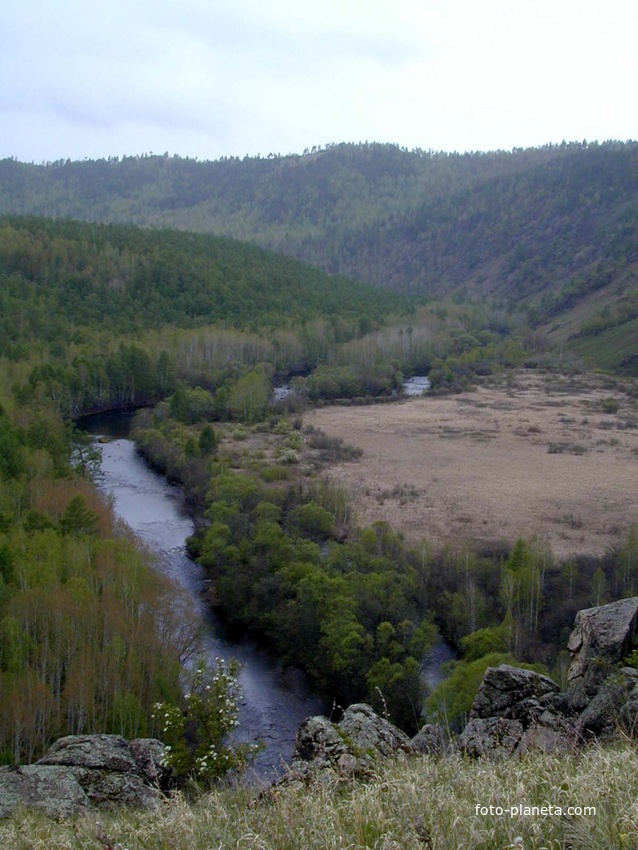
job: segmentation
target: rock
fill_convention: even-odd
[[[30,765],[17,768],[0,767],[0,818],[7,818],[17,809],[25,807],[36,809],[53,818],[69,817],[87,808],[90,804],[88,797],[75,776],[67,768],[58,766]]]
[[[147,784],[141,776],[135,774],[103,771],[78,768],[67,768],[76,778],[91,804],[97,807],[123,805],[144,810],[155,810],[160,806],[161,795],[158,789]]]
[[[395,726],[383,718],[379,717],[369,705],[362,703],[352,705],[346,709],[337,727],[345,737],[351,750],[370,755],[375,758],[379,755],[386,758],[395,756],[399,752],[411,753],[412,749],[409,737]]]
[[[536,672],[503,664],[497,668],[491,667],[487,669],[471,710],[470,718],[489,718],[494,716],[526,720],[531,716],[541,713],[559,692],[559,687],[552,679]]]
[[[471,710],[470,719],[457,742],[459,748],[471,756],[477,756],[493,754],[520,755],[532,749],[539,749],[543,751],[568,750],[574,746],[578,736],[576,724],[564,714],[565,702],[556,683],[548,677],[535,672],[506,665],[487,669]]]
[[[160,788],[168,787],[170,774],[161,764],[165,746],[155,739],[138,739],[129,743],[118,735],[87,735],[83,736],[68,736],[55,742],[43,758],[34,765],[13,769],[5,768],[0,771],[0,816],[6,816],[19,806],[35,807],[55,817],[68,816],[81,808],[109,805],[127,805],[142,809],[157,809],[161,800]]]
[[[368,774],[377,759],[392,757],[399,753],[413,752],[410,739],[396,727],[376,714],[372,708],[365,704],[355,704],[346,709],[340,722],[336,725],[323,716],[310,717],[300,725],[296,738],[290,775],[284,778],[285,782],[314,779],[326,770],[335,772],[341,777],[347,779]]]
[[[337,763],[341,756],[348,753],[348,749],[342,737],[333,723],[323,716],[313,716],[305,720],[300,726],[297,732],[292,760],[293,762],[305,762],[316,761]]]
[[[166,790],[170,787],[172,778],[170,769],[165,766],[163,761],[165,752],[165,745],[156,739],[148,738],[130,740],[129,749],[134,759],[138,769],[145,781],[152,786]]]
[[[631,736],[636,734],[638,699],[638,670],[631,668],[622,668],[604,681],[596,694],[579,716],[579,729],[584,739],[593,737],[607,739],[615,737],[620,729]]]
[[[568,642],[568,648],[573,655],[568,673],[568,694],[572,706],[577,712],[585,709],[611,671],[635,646],[638,627],[638,596],[601,606],[580,611],[576,615],[574,628]]]
[[[128,742],[119,735],[85,735],[83,736],[68,736],[57,740],[37,763],[43,765],[58,765],[130,773],[137,773],[138,765],[130,751]]]
[[[510,756],[515,750],[522,738],[524,733],[523,725],[518,721],[499,717],[480,718],[476,717],[470,720],[456,742],[459,749],[471,757],[477,757],[491,755]]]
[[[411,740],[411,747],[414,752],[426,755],[439,755],[446,751],[449,747],[447,735],[443,727],[437,724],[425,724]]]

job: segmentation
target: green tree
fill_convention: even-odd
[[[263,416],[270,404],[271,386],[268,377],[262,371],[252,371],[237,381],[231,388],[229,402],[231,410],[236,417],[245,422],[252,422],[257,421]]]
[[[198,442],[200,453],[204,458],[216,453],[218,445],[218,440],[212,425],[207,423],[201,431]]]
[[[63,534],[80,535],[92,535],[96,533],[99,519],[98,515],[89,509],[83,496],[79,494],[71,499],[60,522],[60,529]]]

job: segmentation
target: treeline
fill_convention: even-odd
[[[11,417],[0,411],[0,762],[17,764],[34,760],[60,735],[110,731],[131,737],[151,733],[153,703],[178,698],[180,658],[191,649],[193,638],[179,609],[179,591],[152,569],[148,559],[117,524],[109,506],[84,476],[94,470],[97,459],[87,440],[45,409],[19,410]]]

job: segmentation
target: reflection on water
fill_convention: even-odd
[[[325,705],[310,691],[305,676],[297,671],[283,671],[251,641],[230,642],[223,635],[223,629],[203,603],[201,594],[205,579],[202,568],[186,556],[185,540],[193,531],[192,521],[182,508],[180,491],[150,469],[138,453],[133,442],[122,437],[128,426],[120,416],[110,416],[92,417],[92,421],[82,420],[81,426],[95,434],[107,434],[120,437],[102,445],[102,479],[99,486],[113,497],[115,511],[144,543],[158,555],[158,568],[183,587],[193,602],[193,614],[204,626],[203,649],[208,657],[235,657],[243,666],[240,679],[244,694],[240,714],[239,738],[250,741],[263,740],[267,746],[254,767],[258,775],[264,777],[273,773],[291,756],[297,727],[307,716],[325,711]]]

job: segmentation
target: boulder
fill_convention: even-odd
[[[487,669],[471,710],[470,719],[457,742],[458,747],[470,756],[523,754],[533,749],[542,751],[569,750],[575,745],[577,738],[577,729],[573,720],[565,715],[566,702],[556,683],[548,677],[535,672],[506,665]]]
[[[444,728],[437,724],[425,724],[413,738],[410,743],[413,751],[420,754],[427,755],[439,755],[445,752],[449,747],[448,737]]]
[[[552,704],[560,690],[558,686],[551,678],[533,671],[504,664],[496,668],[491,667],[487,669],[471,710],[470,718],[479,718],[502,717],[520,719],[526,723]]]
[[[351,750],[370,755],[374,758],[381,756],[387,758],[394,757],[398,752],[411,753],[412,749],[409,737],[390,722],[376,714],[370,706],[363,703],[350,705],[345,711],[341,720],[338,725],[339,730],[347,740]]]
[[[346,709],[340,722],[336,724],[321,716],[310,717],[301,724],[297,733],[290,774],[284,781],[308,778],[325,769],[335,772],[345,778],[364,775],[369,772],[377,759],[394,757],[399,753],[413,752],[409,737],[386,720],[378,716],[371,707],[365,704],[355,704]]]
[[[332,722],[323,716],[313,716],[303,721],[297,732],[293,756],[293,762],[322,762],[330,764],[337,763],[340,757],[349,752],[348,747]]]
[[[476,757],[492,755],[511,756],[522,739],[525,730],[519,721],[500,717],[477,717],[470,720],[458,738],[457,745],[460,750],[471,757]]]
[[[161,765],[165,746],[155,739],[139,739],[129,742],[117,735],[66,736],[56,741],[42,759],[35,764],[14,769],[0,768],[0,817],[6,817],[18,807],[34,807],[54,817],[65,817],[90,806],[125,805],[143,809],[156,809],[160,804],[162,788],[168,786],[169,772]]]
[[[63,766],[129,773],[137,773],[139,769],[136,761],[130,750],[128,742],[120,735],[96,735],[68,736],[57,740],[37,763],[41,765],[63,765]]]
[[[576,616],[574,627],[568,642],[568,648],[572,656],[568,676],[568,695],[574,711],[583,711],[595,696],[604,681],[615,666],[635,647],[638,628],[638,596],[597,607],[579,611]]]
[[[612,739],[620,731],[633,737],[637,734],[636,726],[638,719],[638,669],[624,667],[607,677],[596,694],[579,716],[579,731],[584,738]]]
[[[68,817],[88,808],[90,804],[88,797],[75,776],[66,767],[38,765],[30,765],[17,768],[0,767],[0,818],[7,818],[18,808],[35,808],[50,817],[58,819]]]

